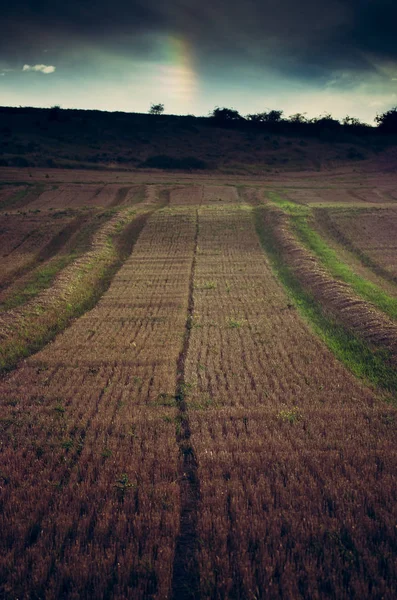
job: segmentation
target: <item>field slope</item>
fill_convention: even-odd
[[[0,596],[6,598],[198,599],[323,598],[395,598],[397,594],[396,550],[397,494],[397,413],[391,368],[380,336],[375,354],[391,375],[388,387],[368,376],[356,377],[348,361],[338,356],[329,340],[340,331],[373,354],[369,340],[328,309],[323,297],[303,276],[299,256],[309,251],[290,224],[287,208],[267,201],[265,192],[280,193],[277,182],[239,182],[183,177],[148,182],[132,178],[80,191],[81,203],[75,196],[76,184],[63,183],[61,198],[49,189],[36,196],[38,214],[52,222],[46,202],[67,203],[79,214],[67,215],[50,233],[52,238],[68,227],[83,227],[82,203],[89,199],[88,220],[106,207],[113,210],[91,238],[116,224],[122,215],[145,215],[137,229],[126,230],[132,241],[92,307],[64,325],[64,331],[0,379],[1,427],[0,512]],[[8,283],[11,287],[30,273],[22,258]],[[288,200],[303,205],[302,188],[296,179]],[[313,319],[314,308],[329,328],[327,338]],[[315,205],[321,182],[313,183],[309,196]],[[15,213],[13,217],[23,224],[22,240],[30,228],[25,219]],[[323,197],[322,211],[338,211]],[[282,235],[287,236],[289,252],[284,251]],[[56,278],[45,293],[59,288]],[[322,264],[324,278],[333,276]]]

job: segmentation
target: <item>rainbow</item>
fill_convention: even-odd
[[[170,36],[165,40],[163,48],[164,57],[159,66],[158,79],[159,84],[169,96],[176,97],[185,101],[192,101],[196,94],[198,87],[198,79],[195,71],[192,51],[189,43],[184,39],[174,36]]]

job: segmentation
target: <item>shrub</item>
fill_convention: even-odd
[[[151,106],[149,110],[149,114],[154,115],[160,115],[164,113],[164,104],[158,103],[160,104],[151,104]]]
[[[375,120],[378,124],[380,130],[386,133],[397,133],[397,107],[395,107],[380,115],[376,116]]]
[[[283,112],[282,110],[270,110],[272,111],[246,115],[247,119],[255,123],[267,123],[272,124],[280,122],[282,118]]]
[[[218,124],[227,124],[239,122],[246,120],[238,112],[238,111],[234,109],[215,107],[215,108],[210,115],[214,122]]]

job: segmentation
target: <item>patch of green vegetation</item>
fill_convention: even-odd
[[[195,286],[196,289],[200,289],[207,290],[216,289],[217,285],[218,284],[214,281],[207,281],[200,285]]]
[[[15,308],[22,305],[36,296],[41,292],[51,286],[57,274],[62,270],[76,258],[77,254],[68,254],[54,259],[47,264],[36,269],[23,287],[15,287],[12,293],[4,302],[0,304],[0,310],[7,310]]]
[[[270,201],[278,206],[284,212],[290,215],[297,216],[309,216],[310,212],[310,208],[307,206],[298,204],[294,202],[288,200],[282,197],[278,194],[274,192],[267,192],[267,196]]]
[[[340,260],[337,254],[309,224],[308,222],[301,219],[293,219],[293,226],[299,238],[305,245],[309,249],[317,256],[333,277],[337,278],[350,285],[356,293],[366,300],[372,303],[386,314],[393,319],[397,319],[397,299],[390,296],[378,286],[374,283],[357,274],[345,263]]]
[[[397,320],[397,299],[390,296],[376,284],[355,273],[350,266],[341,261],[334,249],[330,247],[317,231],[310,226],[309,222],[310,210],[306,207],[301,206],[282,199],[276,194],[270,194],[271,200],[291,216],[291,221],[294,231],[299,239],[310,251],[314,253],[321,263],[329,272],[333,277],[342,281],[351,286],[355,293],[362,297],[365,300],[373,304],[391,318]]]
[[[391,363],[391,355],[389,351],[372,347],[363,340],[354,335],[333,319],[324,313],[321,306],[315,300],[303,287],[297,279],[293,271],[284,261],[279,251],[271,226],[266,224],[267,207],[261,207],[254,210],[255,224],[260,241],[270,260],[273,269],[286,290],[290,301],[297,309],[300,314],[333,353],[353,374],[362,379],[368,384],[372,384],[396,396],[397,390],[397,373]]]
[[[176,399],[174,395],[167,393],[160,393],[156,399],[156,400],[152,403],[157,406],[170,407],[175,407],[176,405]]]
[[[238,320],[234,318],[229,318],[227,322],[228,326],[229,327],[233,329],[237,329],[243,326],[244,324],[244,320]]]
[[[278,414],[278,418],[282,421],[292,424],[302,419],[302,415],[297,407],[294,407],[290,409],[285,409],[281,410]]]
[[[215,408],[216,404],[213,398],[207,395],[203,395],[200,397],[192,401],[189,401],[188,408],[189,406],[189,410],[195,410],[199,411],[206,410],[211,408]]]
[[[22,188],[23,189],[17,191],[14,195],[5,202],[4,207],[8,209],[11,208],[15,208],[19,206],[24,204],[24,201],[27,195],[33,193],[38,196],[45,190],[45,186],[41,184],[36,184],[34,185],[30,184],[26,184],[26,187]]]
[[[127,474],[123,473],[116,480],[114,487],[116,491],[119,502],[124,502],[126,492],[132,488],[136,488],[136,485],[130,481]]]
[[[19,307],[35,297],[44,290],[50,287],[59,273],[88,250],[93,236],[103,224],[103,220],[110,218],[116,214],[118,210],[108,209],[97,214],[95,219],[91,220],[78,231],[74,238],[73,251],[65,254],[59,254],[51,258],[45,263],[38,266],[32,270],[32,265],[29,265],[31,272],[30,276],[23,281],[12,286],[4,301],[0,305],[0,311],[4,311]],[[114,239],[121,238],[125,226],[132,218],[135,214],[135,211],[128,211],[115,226],[114,233],[106,239],[108,246],[113,250]],[[94,265],[87,265],[88,270],[92,269]],[[62,216],[69,214],[67,211],[63,211]]]
[[[7,372],[16,367],[18,361],[39,350],[59,333],[67,327],[71,320],[82,315],[88,310],[94,307],[102,295],[110,285],[114,275],[122,264],[126,257],[117,240],[123,237],[128,225],[124,230],[114,236],[114,247],[105,247],[95,260],[76,271],[68,291],[67,299],[59,298],[49,308],[35,307],[28,313],[22,326],[15,330],[0,348],[0,374]],[[129,244],[132,246],[145,222],[143,214],[139,224],[129,237]]]

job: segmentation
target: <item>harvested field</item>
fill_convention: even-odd
[[[77,254],[72,262],[68,261],[56,276],[52,285],[43,289],[25,302],[17,303],[17,307],[0,313],[0,367],[2,371],[11,369],[20,358],[39,348],[67,325],[71,318],[77,316],[92,306],[106,288],[114,271],[129,254],[150,212],[146,211],[138,215],[133,211],[128,210],[124,213],[117,214],[103,225],[93,237],[89,248],[86,253]]]
[[[396,324],[353,295],[349,285],[333,278],[295,237],[289,223],[295,213],[319,215],[341,233],[337,243],[356,244],[363,224],[372,232],[367,238],[385,249],[393,234],[393,209],[371,209],[370,202],[351,193],[360,186],[353,173],[295,174],[285,178],[286,196],[300,204],[282,208],[267,192],[282,189],[280,177],[267,181],[190,175],[74,173],[51,171],[55,186],[37,170],[32,173],[37,204],[24,213],[2,213],[1,252],[24,250],[27,257],[8,280],[10,294],[32,277],[41,259],[45,265],[77,251],[87,230],[84,248],[34,297],[0,315],[0,350],[9,371],[0,376],[0,530],[0,596],[8,600],[17,598],[231,600],[268,598],[393,599],[397,596],[396,539],[397,505],[397,390],[354,376],[347,360],[342,363],[288,287],[274,260],[276,255],[309,296],[315,309],[332,308],[327,326],[352,336],[354,327],[372,333],[363,342],[388,368],[396,337]],[[393,189],[392,176],[379,187],[368,173],[366,190]],[[323,209],[301,206],[320,196]],[[9,170],[6,181],[16,181],[16,171]],[[357,259],[369,249],[357,245]]]
[[[286,261],[292,268],[298,279],[329,312],[362,337],[367,339],[375,346],[384,347],[390,350],[392,363],[397,366],[397,325],[384,315],[376,311],[372,305],[357,297],[347,285],[332,278],[327,273],[317,262],[314,257],[297,242],[290,230],[287,220],[284,215],[276,210],[270,210],[264,213],[264,218],[268,225],[272,228],[281,252],[284,256]]]
[[[172,187],[169,191],[170,202],[174,206],[185,206],[190,205],[194,207],[200,205],[202,201],[203,197],[203,186],[190,186],[188,187],[184,186],[178,187]]]
[[[285,195],[290,199],[296,202],[304,204],[310,204],[315,203],[320,204],[325,203],[329,204],[338,203],[352,203],[355,199],[357,202],[357,198],[352,194],[350,190],[340,189],[287,189]]]
[[[51,189],[45,191],[36,199],[27,205],[30,210],[39,209],[63,209],[88,206],[92,206],[97,204],[96,198],[102,190],[103,186],[99,187],[96,185],[84,184],[86,185],[69,184],[65,185],[55,186]]]
[[[374,401],[373,395],[354,380],[321,344],[315,340],[291,307],[271,272],[262,252],[248,211],[225,212],[200,209],[193,321],[185,376],[189,387],[188,404],[192,446],[197,460],[200,486],[197,533],[200,540],[199,557],[201,595],[206,598],[287,597],[351,597],[352,590],[360,597],[369,597],[377,564],[371,519],[366,516],[369,504],[368,489],[376,489],[377,497],[390,515],[396,510],[390,496],[395,484],[393,469],[388,470],[386,486],[378,486],[377,451],[381,452],[383,466],[393,455],[393,430],[382,424],[385,412],[396,415],[396,411]],[[392,551],[394,536],[392,519],[382,526],[382,547]],[[377,594],[392,597],[393,581],[392,577],[388,582],[378,580]],[[372,428],[375,422],[383,429],[379,437]]]
[[[216,204],[220,203],[225,204],[234,204],[238,202],[239,196],[237,187],[231,186],[223,186],[207,185],[204,190],[203,199],[203,204]]]
[[[379,204],[387,203],[394,200],[393,196],[385,189],[374,188],[370,189],[362,188],[357,188],[349,192],[358,199],[365,201],[365,202]]]
[[[46,350],[32,358],[1,385],[1,395],[8,398],[3,457],[7,466],[6,509],[2,523],[4,560],[2,578],[7,580],[6,591],[24,595],[29,591],[39,596],[45,590],[47,597],[58,597],[63,594],[101,597],[106,589],[114,597],[167,597],[172,571],[173,552],[179,523],[179,492],[177,483],[178,449],[175,438],[175,409],[176,368],[185,325],[195,230],[195,214],[185,212],[173,217],[172,228],[167,214],[153,216],[141,236],[133,254],[116,277],[96,309],[80,320]],[[30,497],[27,502],[20,493],[22,485]],[[29,552],[21,552],[28,540]],[[34,426],[29,422],[34,413]]]
[[[7,205],[8,201],[16,195],[21,194],[26,190],[26,186],[20,186],[7,185],[3,186],[0,186],[0,207]]]
[[[352,250],[368,259],[380,273],[397,282],[397,210],[385,209],[381,210],[351,211],[337,212],[329,211],[326,225],[328,230],[338,239],[342,239]]]
[[[117,184],[107,184],[90,200],[96,207],[101,206],[106,207],[127,206],[141,202],[145,194],[144,186],[134,185],[136,186],[128,186]]]
[[[0,287],[4,287],[14,274],[22,271],[39,259],[40,255],[46,254],[48,246],[57,238],[62,240],[62,232],[69,227],[76,215],[72,212],[62,212],[62,214],[53,213],[43,215],[35,213],[12,213],[5,215],[0,215],[0,242],[1,252],[0,275]]]
[[[333,206],[365,208],[372,205],[377,206],[385,206],[394,207],[396,201],[393,197],[387,190],[371,189],[359,187],[352,189],[342,189],[334,187],[326,189],[315,189],[311,188],[303,189],[289,189],[283,190],[286,197],[298,203],[321,206]]]

